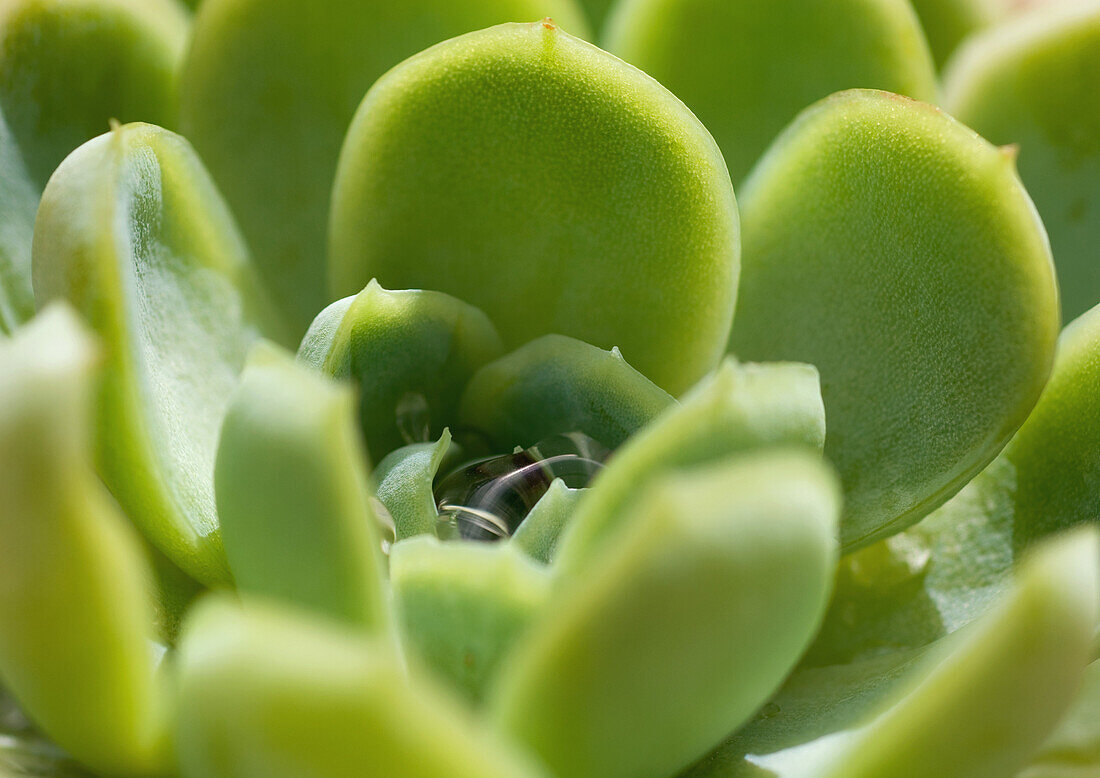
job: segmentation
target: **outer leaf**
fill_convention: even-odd
[[[969,35],[996,22],[1005,12],[1006,3],[1001,0],[911,0],[926,34],[937,67],[941,68],[959,44]]]
[[[1097,523],[1100,518],[1100,465],[1095,454],[1100,444],[1100,406],[1094,392],[1100,378],[1100,306],[1063,330],[1052,375],[1035,410],[1000,457],[946,505],[907,531],[847,557],[841,564],[836,595],[823,630],[808,658],[814,664],[848,661],[888,649],[922,646],[961,627],[985,611],[1010,583],[1010,574],[1020,553],[1040,538],[1081,523]]]
[[[1100,382],[1100,305],[1067,326],[1059,341],[1059,349],[1051,379],[1034,411],[1006,450],[1005,456],[1016,470],[1014,545],[1021,548],[1034,539],[1083,522],[1100,523],[1100,407],[1100,398],[1096,389]]]
[[[326,0],[307,4],[298,0],[205,0],[195,23],[194,41],[182,75],[182,129],[206,160],[227,197],[279,303],[299,333],[332,297],[327,293],[323,271],[329,199],[341,144],[358,103],[374,81],[398,62],[442,40],[505,21],[528,21],[550,16],[578,34],[585,34],[584,18],[572,0]],[[370,280],[370,276],[340,294],[355,294]]]
[[[582,499],[559,546],[558,560],[563,571],[578,572],[616,528],[631,520],[640,503],[639,486],[664,473],[724,459],[734,454],[777,445],[786,446],[802,445],[819,451],[826,433],[816,368],[800,364],[740,365],[728,358],[715,373],[685,396],[681,405],[673,406],[619,450]]]
[[[824,665],[846,663],[901,650],[921,648],[961,628],[986,612],[1011,584],[1018,553],[1013,540],[1015,525],[1014,499],[1016,484],[1014,470],[1002,455],[949,502],[914,527],[845,557],[840,563],[833,602],[817,640],[805,659],[807,665]]]
[[[369,451],[379,459],[402,445],[438,437],[445,427],[457,421],[459,398],[475,370],[501,355],[503,348],[499,334],[481,311],[445,294],[420,290],[387,291],[373,281],[359,295],[332,303],[314,320],[299,350],[299,358],[330,376],[353,378],[359,389],[360,420]],[[427,405],[422,409],[424,430],[402,430],[401,403],[412,394]],[[407,436],[423,432],[424,439],[409,440]]]
[[[1019,774],[1019,778],[1087,778],[1100,768],[1100,659],[1091,663],[1086,671],[1084,683],[1072,706],[1051,735],[1032,759],[1028,767]]]
[[[433,489],[433,482],[442,462],[452,447],[449,431],[445,429],[439,441],[434,444],[414,444],[394,451],[379,464],[374,473],[377,497],[391,514],[395,525],[395,533],[398,540],[425,533],[434,534],[438,515]]]
[[[175,120],[176,70],[187,41],[187,17],[169,0],[6,0],[0,8],[0,178],[4,181],[0,193],[0,332],[10,332],[34,313],[34,299],[31,282],[31,247],[35,214],[43,188],[54,169],[76,147],[105,130],[109,119],[142,120],[169,125]]]
[[[561,479],[555,479],[525,518],[512,537],[511,543],[533,558],[548,565],[554,556],[558,539],[571,519],[578,503],[587,490],[569,488]]]
[[[937,95],[934,67],[917,18],[907,0],[767,0],[620,0],[609,23],[605,38],[606,48],[649,73],[687,103],[717,139],[735,181],[741,180],[783,127],[803,108],[831,93],[853,87],[876,87],[931,101]]]
[[[267,778],[274,775],[321,776],[328,778],[524,778],[542,773],[478,725],[466,711],[424,679],[408,678],[392,647],[254,603],[248,603],[243,611],[227,601],[210,601],[190,620],[179,661],[181,684],[180,759],[184,775],[205,778]]]
[[[949,642],[929,658],[935,665],[905,698],[866,728],[854,734],[828,775],[849,778],[886,775],[974,778],[1005,775],[1017,768],[1052,729],[1078,689],[1100,612],[1100,534],[1082,531],[1056,541],[1022,571],[1018,589],[970,631]]]
[[[1020,145],[1019,171],[1049,232],[1061,288],[1065,321],[1071,320],[1100,302],[1100,268],[1096,248],[1100,241],[1100,92],[1093,86],[1100,81],[1100,1],[1088,0],[1042,6],[1008,23],[990,28],[963,47],[945,77],[945,107],[993,142]]]
[[[937,643],[917,659],[911,654],[891,654],[846,665],[798,671],[774,702],[768,719],[758,719],[690,773],[694,776],[779,776],[783,778],[860,778],[873,776],[975,778],[1010,775],[1044,739],[1073,700],[1089,657],[1093,632],[1100,614],[1100,534],[1093,528],[1073,531],[1046,544],[1023,567],[1015,584],[982,619]],[[829,690],[823,706],[809,707],[822,688]],[[864,726],[839,732],[862,718]]]
[[[42,778],[90,778],[90,774],[79,765],[59,747],[41,735],[27,719],[14,700],[0,690],[0,718],[2,722],[2,736],[0,740],[0,771],[8,778],[19,776],[38,776]]]
[[[548,596],[550,578],[546,571],[508,543],[440,542],[433,537],[420,537],[396,544],[392,549],[390,570],[394,589],[395,606],[406,646],[472,700],[478,701],[503,660],[543,606]]]
[[[225,207],[190,146],[180,137],[160,128],[139,124],[120,127],[82,146],[66,160],[50,180],[38,213],[34,250],[34,286],[38,303],[64,297],[74,304],[105,342],[107,363],[98,410],[98,458],[102,476],[135,523],[156,546],[188,573],[207,584],[229,580],[218,530],[213,491],[213,467],[219,425],[248,348],[257,336],[265,303],[253,280],[247,255]]]
[[[1012,155],[993,147],[936,108],[886,93],[858,90],[837,94],[803,113],[762,160],[745,189],[745,279],[730,347],[744,359],[797,359],[815,364],[819,369],[829,429],[824,452],[838,467],[847,492],[842,541],[848,549],[904,529],[943,503],[989,463],[1029,414],[1049,374],[1058,327],[1057,294],[1046,235],[1013,169]]]
[[[604,348],[619,346],[625,359],[665,390],[678,394],[715,366],[722,350],[717,344],[728,331],[736,292],[739,253],[737,211],[729,178],[717,147],[699,121],[660,84],[614,57],[546,23],[502,25],[455,39],[408,59],[377,82],[359,108],[345,143],[333,192],[330,270],[334,293],[352,293],[374,277],[388,286],[438,288],[483,309],[511,349],[546,333],[566,334]]]
[[[217,503],[229,562],[239,590],[272,596],[357,625],[384,628],[389,626],[377,520],[370,509],[366,478],[369,468],[354,419],[354,397],[350,389],[316,375],[273,346],[261,345],[255,350],[230,403],[220,437],[215,476]]]
[[[159,772],[166,767],[167,747],[165,693],[155,672],[152,599],[147,588],[150,575],[139,545],[92,470],[90,444],[91,399],[97,350],[85,330],[66,307],[50,308],[0,348],[0,645],[0,675],[27,712],[49,735],[85,764],[107,774]]]
[[[492,697],[492,713],[503,728],[537,751],[560,776],[666,776],[689,763],[750,715],[774,691],[808,643],[825,608],[836,552],[835,530],[839,512],[838,489],[830,473],[813,454],[783,452],[748,457],[672,475],[647,491],[631,518],[582,578],[566,580],[548,604],[544,617],[517,648]]]
[[[508,451],[517,446],[526,448],[551,435],[579,431],[614,449],[666,408],[675,403],[674,399],[631,367],[616,349],[606,351],[574,339],[558,335],[546,335],[481,368],[470,381],[462,398],[461,423],[486,435],[497,451]]]
[[[596,32],[600,32],[605,24],[607,16],[615,4],[615,0],[580,0],[580,4],[584,7],[592,27]]]

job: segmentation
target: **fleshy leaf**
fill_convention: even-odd
[[[937,67],[942,67],[961,42],[974,33],[997,22],[1005,12],[1005,4],[997,0],[911,0],[927,38]]]
[[[138,540],[95,475],[91,455],[92,400],[98,349],[67,306],[50,307],[0,347],[0,614],[0,675],[31,718],[65,749],[89,767],[108,774],[156,773],[165,769],[168,756],[166,690],[157,674],[149,571]]]
[[[1045,543],[1023,566],[1015,582],[979,620],[925,649],[894,652],[844,665],[799,669],[756,720],[688,773],[692,776],[776,776],[780,778],[858,778],[876,776],[967,778],[1010,775],[1043,740],[1073,699],[1090,656],[1093,632],[1100,614],[1100,537],[1094,528],[1079,528]]]
[[[683,398],[682,404],[671,407],[623,446],[596,478],[579,504],[559,545],[558,562],[564,572],[576,571],[595,555],[595,551],[618,526],[633,519],[632,514],[640,502],[638,487],[664,472],[687,468],[759,448],[802,445],[819,451],[825,438],[825,424],[816,368],[802,364],[738,364],[730,358]]]
[[[357,291],[373,277],[393,288],[437,288],[479,307],[490,317],[509,349],[549,333],[565,334],[606,349],[617,345],[628,362],[665,390],[678,394],[716,366],[722,351],[718,344],[729,330],[737,284],[739,245],[736,201],[721,155],[707,131],[682,103],[649,76],[549,23],[506,24],[456,38],[410,58],[380,78],[364,99],[347,134],[333,191],[330,249],[332,291],[338,295]]]
[[[673,398],[632,368],[615,349],[606,351],[566,336],[546,335],[483,367],[471,379],[462,398],[460,416],[463,429],[471,428],[488,437],[494,450],[509,451],[518,446],[524,449],[556,433],[582,432],[614,450],[635,432],[675,402]]]
[[[550,575],[509,543],[441,542],[431,537],[418,537],[393,545],[390,568],[397,615],[406,647],[473,701],[479,701],[500,664],[548,598]]]
[[[580,5],[584,8],[593,30],[599,33],[605,24],[608,14],[615,5],[615,0],[580,0]]]
[[[149,121],[170,126],[175,117],[176,73],[190,32],[185,14],[170,0],[7,0],[0,8],[0,180],[0,333],[10,332],[34,314],[34,299],[31,281],[31,250],[35,215],[43,188],[57,165],[79,145],[105,131],[110,119]]]
[[[800,451],[761,453],[669,475],[653,484],[633,507],[631,519],[578,579],[561,579],[540,620],[515,649],[490,698],[493,716],[504,730],[532,748],[557,774],[575,776],[666,776],[687,765],[742,722],[773,693],[812,637],[826,605],[835,560],[839,489],[831,473],[812,452]]]
[[[228,576],[218,528],[213,489],[213,469],[219,425],[246,354],[267,319],[264,298],[254,282],[247,252],[221,199],[190,146],[181,137],[155,126],[138,124],[119,127],[83,145],[63,162],[48,184],[37,216],[33,264],[35,295],[40,305],[58,297],[70,300],[102,338],[108,358],[98,407],[98,458],[101,474],[132,520],[159,549],[185,571],[204,583],[227,582]]]
[[[587,33],[583,15],[573,0],[337,0],[304,3],[299,0],[270,0],[242,3],[237,0],[206,0],[196,19],[193,42],[181,76],[181,121],[184,135],[193,141],[227,198],[279,304],[300,335],[317,312],[330,300],[323,273],[329,200],[342,141],[359,102],[373,82],[405,58],[446,39],[498,23],[528,21],[550,16],[577,35]],[[370,279],[370,275],[340,295],[357,293]]]
[[[1019,774],[1018,778],[1087,778],[1094,776],[1100,765],[1100,659],[1091,663],[1086,671],[1084,683],[1071,707],[1050,736],[1032,758],[1028,767]]]
[[[818,366],[828,425],[825,453],[839,469],[846,495],[841,541],[847,550],[902,530],[945,502],[991,461],[1031,411],[1049,374],[1059,325],[1057,295],[1049,249],[1043,228],[1007,154],[932,106],[882,92],[855,90],[832,96],[804,112],[771,148],[743,189],[745,271],[730,348],[743,359],[798,359]]]
[[[945,76],[945,105],[955,116],[995,143],[1019,145],[1019,171],[1049,233],[1060,283],[1064,320],[1070,321],[1100,302],[1100,264],[1097,260],[1097,247],[1100,243],[1100,91],[1094,87],[1100,80],[1100,4],[1089,2],[1046,3],[1010,22],[992,27],[963,46]]]
[[[841,563],[836,594],[820,636],[806,659],[813,664],[843,662],[888,650],[922,646],[969,623],[986,610],[1006,588],[1019,555],[1038,539],[1082,523],[1100,523],[1100,464],[1094,454],[1100,445],[1100,405],[1094,389],[1100,382],[1100,306],[1067,327],[1061,335],[1053,372],[1036,408],[1004,452],[953,499],[911,529],[846,557]]]
[[[405,668],[388,641],[370,641],[357,634],[249,600],[242,609],[225,599],[205,602],[189,621],[178,662],[181,687],[179,753],[183,775],[189,778],[269,778],[276,775],[321,776],[328,778],[531,778],[544,774],[524,757],[484,729],[458,704],[424,678],[406,676]]]
[[[1015,515],[1013,502],[1016,486],[1014,468],[1001,456],[943,507],[910,529],[843,557],[839,566],[833,602],[820,634],[804,661],[810,665],[840,664],[893,651],[923,647],[962,627],[984,613],[1009,586],[1017,555],[1013,542]]]
[[[437,439],[444,428],[455,423],[463,390],[476,370],[501,355],[504,349],[497,331],[481,311],[443,293],[419,290],[388,291],[372,281],[360,294],[332,303],[315,319],[299,350],[299,359],[330,376],[351,378],[359,388],[360,420],[369,453],[379,459],[402,445]]]
[[[1100,523],[1100,407],[1100,308],[1100,304],[1066,327],[1061,336],[1053,373],[1036,408],[1005,451],[1005,456],[1015,468],[1017,484],[1015,503],[1014,546],[1020,548],[1037,538],[1083,522]]]
[[[257,345],[230,402],[221,433],[215,472],[217,505],[228,560],[239,591],[267,595],[357,625],[381,629],[389,626],[378,525],[370,506],[367,478],[369,467],[355,422],[354,399],[352,389],[315,374],[273,345]]]
[[[937,93],[934,68],[920,24],[909,3],[896,0],[832,0],[823,3],[804,0],[770,0],[763,2],[720,0],[621,0],[608,24],[604,43],[609,50],[653,76],[684,101],[712,132],[724,155],[734,181],[741,180],[783,127],[802,109],[836,91],[856,87],[874,87],[932,101]]]
[[[413,444],[394,451],[379,464],[374,473],[377,497],[389,512],[394,522],[396,539],[400,540],[420,534],[435,534],[438,514],[433,491],[433,482],[442,462],[452,448],[450,433],[445,429],[440,439],[435,443]]]
[[[549,564],[555,555],[556,546],[559,538],[571,519],[577,505],[586,490],[570,488],[560,479],[555,479],[544,494],[526,516],[512,537],[511,543],[533,558],[545,564]]]

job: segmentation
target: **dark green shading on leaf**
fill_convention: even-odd
[[[441,292],[417,290],[388,291],[373,280],[360,294],[332,303],[314,320],[299,349],[299,359],[329,376],[351,379],[358,388],[360,422],[370,455],[379,460],[400,446],[437,439],[444,428],[455,424],[463,391],[476,369],[500,356],[504,349],[497,331],[481,311]]]
[[[996,22],[1005,12],[1007,3],[1002,0],[911,0],[927,38],[937,68],[942,68],[958,45],[970,35]]]
[[[509,451],[517,446],[525,448],[555,434],[582,432],[613,450],[676,401],[631,367],[617,350],[606,351],[574,339],[558,335],[546,335],[483,367],[471,379],[462,398],[460,418],[463,429],[473,429],[487,437],[494,451]]]

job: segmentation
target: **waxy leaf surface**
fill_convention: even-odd
[[[557,479],[551,483],[546,492],[532,508],[512,537],[511,543],[533,558],[548,565],[556,554],[556,548],[558,540],[565,528],[571,520],[577,505],[586,490],[567,487],[563,480]]]
[[[781,129],[808,105],[836,91],[856,87],[879,88],[931,101],[936,95],[935,71],[917,18],[907,0],[767,0],[623,0],[616,6],[603,39],[607,49],[653,76],[686,103],[710,130],[721,148],[734,181],[742,180]]]
[[[555,434],[582,432],[613,450],[674,402],[673,398],[632,368],[616,350],[606,351],[574,339],[558,335],[546,335],[485,366],[470,380],[462,399],[460,420],[463,428],[473,428],[487,437],[497,451],[508,451],[517,446],[525,448]]]
[[[1019,170],[1049,233],[1061,288],[1064,320],[1068,322],[1100,302],[1100,144],[1100,63],[1100,1],[1084,0],[1037,8],[1004,25],[995,26],[965,45],[945,76],[945,106],[957,117],[994,143],[1020,145]]]
[[[303,3],[299,0],[205,0],[196,20],[193,42],[181,76],[181,122],[184,134],[193,141],[227,198],[279,304],[299,335],[320,309],[334,298],[327,293],[324,271],[329,200],[341,144],[357,106],[373,82],[404,59],[442,40],[503,22],[525,22],[549,16],[577,35],[587,34],[583,14],[572,0],[330,0]],[[357,293],[370,279],[369,275],[354,287],[340,290],[340,296]]]
[[[150,774],[165,770],[168,762],[167,691],[156,671],[153,600],[147,585],[151,576],[139,541],[94,473],[92,462],[92,403],[98,348],[68,306],[51,306],[0,347],[0,546],[0,673],[25,710],[49,735],[84,764],[106,774]]]
[[[246,601],[243,609],[222,599],[205,604],[190,618],[179,658],[181,686],[179,750],[182,772],[187,778],[268,778],[279,775],[361,778],[365,775],[392,778],[533,778],[544,774],[532,763],[483,728],[459,703],[425,679],[409,675],[389,642],[372,640],[262,604]]]
[[[435,532],[438,514],[433,491],[433,482],[445,458],[453,450],[449,431],[445,429],[438,442],[414,444],[397,449],[380,462],[373,474],[377,498],[389,512],[394,522],[396,539],[400,540],[420,534]]]
[[[561,541],[558,560],[564,569],[575,571],[604,550],[605,543],[618,527],[633,520],[633,512],[639,503],[640,486],[665,472],[684,469],[727,458],[735,454],[773,446],[802,446],[819,451],[826,433],[817,372],[812,366],[801,364],[740,365],[728,358],[717,370],[684,397],[682,404],[672,406],[624,445],[596,478],[580,502]]]
[[[732,315],[738,275],[738,218],[732,187],[718,148],[703,126],[680,101],[647,75],[549,23],[502,25],[453,39],[408,59],[376,82],[359,108],[344,144],[333,194],[330,240],[332,292],[353,294],[372,278],[389,287],[440,289],[478,307],[490,317],[510,349],[549,333],[568,335],[603,348],[619,347],[628,362],[666,391],[679,394],[717,364]]]
[[[691,763],[745,720],[775,691],[812,637],[826,606],[836,555],[836,524],[839,514],[839,489],[833,475],[814,453],[803,450],[747,455],[653,480],[613,539],[578,577],[561,576],[540,620],[516,647],[490,698],[492,715],[504,730],[532,748],[557,774],[580,777],[667,776]]]
[[[845,487],[844,547],[851,548],[906,528],[947,500],[989,463],[1029,414],[1049,374],[1059,325],[1057,292],[1046,234],[1014,170],[1012,154],[992,146],[935,107],[883,92],[856,90],[834,95],[804,112],[767,153],[743,190],[745,271],[730,348],[741,358],[759,360],[793,359],[812,363],[819,369],[828,428],[824,451],[837,467]]]
[[[474,702],[480,700],[500,664],[546,602],[550,587],[550,576],[541,566],[507,543],[441,542],[431,537],[419,537],[393,545],[390,568],[397,616],[405,646]]]
[[[186,16],[172,0],[7,0],[0,8],[0,180],[0,333],[11,332],[35,312],[31,279],[31,248],[36,209],[48,178],[65,157],[79,145],[107,130],[108,120],[146,121],[171,127],[175,118],[176,74],[189,33]]]
[[[378,460],[403,445],[437,439],[444,428],[457,422],[459,400],[474,371],[504,352],[499,334],[482,312],[444,293],[419,290],[388,291],[372,281],[360,294],[332,303],[314,320],[299,349],[299,359],[330,376],[350,379],[358,386],[360,422],[370,455]]]
[[[48,184],[37,217],[33,262],[35,296],[40,305],[58,297],[70,300],[101,338],[106,351],[104,378],[98,404],[97,441],[99,468],[105,481],[142,533],[178,566],[205,584],[229,580],[218,530],[213,491],[213,467],[219,426],[248,349],[269,320],[265,297],[256,285],[247,253],[225,206],[191,147],[181,136],[147,124],[121,126],[83,145],[63,162]]]
[[[263,343],[255,348],[233,396],[221,431],[215,474],[217,504],[227,556],[239,591],[266,595],[358,625],[381,629],[389,627],[378,524],[370,506],[367,476],[369,468],[355,420],[353,391],[313,372],[273,345]]]

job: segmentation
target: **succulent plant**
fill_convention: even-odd
[[[1100,286],[1094,263],[1100,220],[1100,4],[1002,14],[974,0],[724,0],[592,0],[355,1],[203,0],[193,18],[177,0],[9,0],[0,6],[0,748],[0,772],[13,775],[684,777],[1088,776],[1100,769]]]

